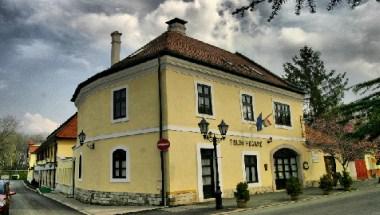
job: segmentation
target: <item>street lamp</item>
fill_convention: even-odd
[[[216,172],[216,182],[215,193],[216,209],[221,209],[223,208],[221,195],[222,195],[221,188],[220,190],[219,175],[218,164],[217,153],[217,149],[216,147],[218,142],[225,139],[228,129],[229,126],[222,120],[220,124],[218,126],[221,137],[216,137],[216,134],[209,131],[208,130],[209,123],[203,118],[202,119],[198,124],[200,131],[203,136],[204,139],[209,141],[213,143],[214,151],[214,156]]]
[[[78,136],[81,147],[82,146],[86,138],[86,135],[83,131],[83,129]]]

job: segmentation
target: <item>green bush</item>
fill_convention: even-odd
[[[353,181],[351,177],[348,172],[344,171],[343,172],[343,173],[341,177],[339,179],[340,184],[343,186],[344,190],[348,191],[349,190],[350,190],[353,183]]]
[[[17,174],[19,174],[19,180],[27,180],[27,176],[28,172],[26,171],[21,171]]]
[[[50,193],[51,191],[51,189],[47,187],[45,187],[43,186],[39,188],[39,191],[42,193]]]
[[[302,193],[302,187],[300,182],[298,178],[294,177],[292,177],[288,179],[286,183],[286,188],[287,194],[294,197],[297,196]]]
[[[238,200],[242,200],[249,201],[250,199],[249,191],[248,188],[248,184],[245,182],[241,182],[237,184],[236,188],[236,192],[234,194],[236,199]]]
[[[327,174],[323,175],[320,179],[320,183],[319,188],[320,188],[324,191],[328,192],[332,190],[334,182],[332,177],[330,176],[332,175]]]

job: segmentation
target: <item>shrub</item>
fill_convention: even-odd
[[[343,172],[343,173],[341,177],[339,178],[341,186],[342,185],[344,189],[344,190],[349,191],[353,183],[353,181],[351,177],[348,172],[344,171]]]
[[[302,193],[302,187],[300,182],[298,178],[292,177],[288,179],[286,183],[286,188],[287,194],[293,197],[295,197]]]
[[[319,188],[320,188],[324,191],[328,192],[332,190],[334,182],[332,177],[330,176],[332,175],[327,174],[323,175],[320,179],[320,183]]]
[[[248,188],[248,184],[245,182],[241,182],[237,184],[236,188],[236,192],[234,194],[236,199],[239,200],[249,201],[250,199],[249,191]]]

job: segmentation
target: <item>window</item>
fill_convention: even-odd
[[[125,118],[127,117],[127,113],[126,108],[127,110],[126,103],[126,92],[127,92],[126,88],[121,88],[123,89],[120,89],[113,91],[113,119],[115,120]]]
[[[274,104],[275,114],[275,124],[279,125],[290,126],[291,126],[291,120],[290,109],[289,105],[280,103],[279,102],[275,102]]]
[[[79,162],[78,167],[79,165],[78,170],[78,178],[81,179],[82,177],[82,155],[80,155],[79,158]]]
[[[243,119],[249,121],[254,121],[253,105],[252,96],[246,94],[242,94],[242,103]]]
[[[201,84],[197,84],[198,100],[198,113],[201,114],[213,115],[212,108],[212,106],[211,87],[207,85]]]
[[[258,182],[257,159],[256,155],[244,155],[244,162],[245,168],[246,182],[249,183],[256,183]]]
[[[126,151],[122,149],[118,149],[112,152],[112,178],[117,179],[126,179],[127,177],[127,160]]]

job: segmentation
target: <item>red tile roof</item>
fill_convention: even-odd
[[[284,89],[298,93],[303,94],[301,90],[291,85],[259,64],[239,53],[232,53],[222,49],[174,31],[167,31],[162,34],[126,58],[115,64],[110,68],[91,77],[78,85],[71,100],[74,101],[82,88],[94,81],[124,69],[164,55],[168,55],[176,57],[196,63],[221,70],[225,72],[272,85]]]
[[[74,114],[72,117],[59,127],[59,128],[55,136],[59,138],[70,138],[75,139],[77,136],[77,114]]]
[[[54,143],[56,138],[71,139],[76,139],[77,137],[77,113],[76,113],[72,116],[62,124],[55,130],[51,133],[36,151],[37,152],[41,151],[49,145]]]
[[[29,152],[30,154],[31,152],[31,154],[36,152],[37,148],[38,150],[39,145],[29,145],[29,150],[28,148]]]

